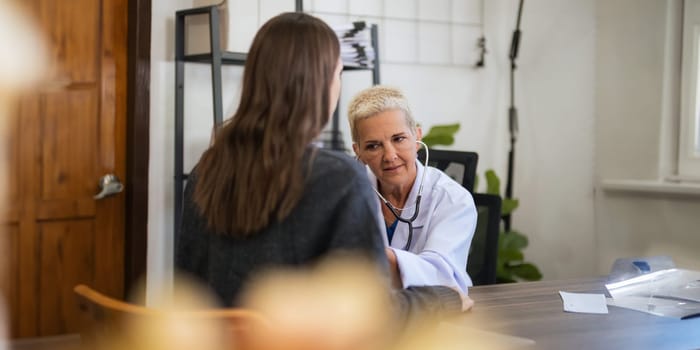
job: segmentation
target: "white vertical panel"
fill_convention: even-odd
[[[371,71],[348,71],[343,73],[342,86],[338,107],[339,111],[339,129],[341,132],[344,143],[347,150],[352,150],[352,137],[350,132],[349,123],[347,119],[347,107],[350,101],[356,94],[372,85],[372,76]],[[331,129],[330,122],[327,130]]]
[[[384,34],[380,42],[380,61],[383,60],[394,62],[416,62],[418,58],[417,53],[417,25],[415,22],[394,20],[387,19],[384,23]]]
[[[312,10],[313,8],[313,4],[314,0],[303,0],[302,6],[302,10],[303,8],[304,12],[308,12]]]
[[[382,1],[372,0],[353,0],[349,2],[349,14],[354,15],[382,16],[383,14]]]
[[[323,20],[328,24],[331,26],[339,25],[343,25],[349,23],[350,21],[349,17],[348,16],[344,14],[340,14],[336,15],[334,14],[320,13],[313,13],[311,14]]]
[[[342,14],[346,14],[348,9],[348,0],[312,0],[311,5],[312,7],[308,10],[315,12],[321,12]]]
[[[384,16],[391,18],[398,18],[415,19],[417,16],[417,0],[384,0]]]
[[[242,0],[227,0],[226,7],[226,14],[228,26],[226,33],[226,37],[225,46],[221,48],[226,51],[243,52],[247,52],[252,42],[252,40],[258,28],[258,1]]]
[[[450,20],[451,17],[450,12],[450,0],[418,0],[418,13],[419,19],[423,20],[444,21],[446,22]]]
[[[452,63],[458,65],[473,65],[478,61],[481,51],[478,45],[478,40],[481,35],[481,31],[479,27],[465,25],[451,24],[451,53]]]
[[[418,59],[420,63],[447,64],[451,64],[451,57],[450,24],[422,22],[418,24]]]
[[[478,24],[482,23],[482,7],[484,0],[451,0],[452,3],[451,8],[451,18],[452,22],[457,23],[463,23]]]
[[[273,17],[281,13],[286,12],[291,12],[295,11],[295,1],[289,0],[259,0],[259,22],[260,20],[259,27],[268,20]]]
[[[192,0],[192,8],[201,7],[213,5],[219,4],[223,2],[225,2],[221,0]]]
[[[700,92],[699,84],[700,74],[700,0],[686,0],[683,5],[682,36],[682,62],[681,73],[682,77],[681,100],[681,112],[678,153],[678,175],[694,179],[700,178],[700,152],[697,151],[699,147],[698,134],[700,130],[698,119]]]

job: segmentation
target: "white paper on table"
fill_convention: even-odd
[[[604,294],[574,293],[559,291],[561,297],[563,302],[563,310],[569,312],[583,313],[602,314],[607,314],[608,310]]]

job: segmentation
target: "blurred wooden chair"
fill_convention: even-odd
[[[154,350],[163,349],[199,349],[203,350],[226,349],[251,349],[251,338],[256,327],[267,327],[267,320],[256,311],[241,309],[202,309],[198,310],[156,309],[121,301],[102,294],[84,285],[79,285],[74,288],[83,317],[81,334],[82,342],[86,349],[108,350],[119,349],[139,350],[144,349]]]

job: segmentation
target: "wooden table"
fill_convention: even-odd
[[[564,312],[558,291],[577,292],[605,293],[604,278],[530,282],[472,287],[469,293],[475,304],[474,309],[457,320],[460,324],[487,331],[507,334],[532,339],[536,343],[531,348],[542,349],[700,349],[700,317],[683,320],[661,317],[622,308],[608,307],[609,314],[584,314]]]

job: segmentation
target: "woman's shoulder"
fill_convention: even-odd
[[[364,174],[364,167],[354,158],[340,151],[336,151],[325,149],[317,149],[314,157],[313,158],[313,165],[315,172],[347,174],[348,175],[355,173],[360,174]]]
[[[317,149],[311,159],[312,163],[309,171],[308,182],[314,187],[336,192],[344,192],[343,189],[363,187],[371,188],[365,168],[357,160],[342,152],[323,149]]]

